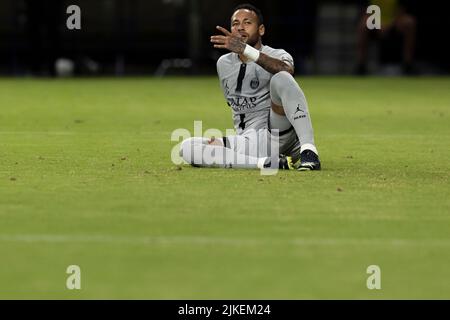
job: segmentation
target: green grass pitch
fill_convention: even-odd
[[[261,176],[259,171],[196,168],[173,165],[170,160],[171,149],[178,143],[170,140],[172,130],[183,127],[193,132],[193,121],[203,120],[203,129],[214,128],[222,130],[232,127],[231,117],[215,77],[199,78],[135,79],[82,79],[66,80],[0,79],[0,298],[45,298],[242,299],[336,299],[450,298],[450,78],[297,78],[307,96],[323,167],[322,172],[280,172],[274,176]],[[66,269],[70,264],[81,267],[81,290],[68,290]],[[381,269],[381,290],[369,290],[366,286],[368,265],[378,265]]]

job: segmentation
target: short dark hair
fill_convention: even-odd
[[[248,3],[244,3],[237,6],[233,11],[233,13],[237,11],[237,10],[244,9],[249,10],[254,12],[258,18],[258,25],[262,25],[264,22],[263,16],[260,10],[253,5]]]

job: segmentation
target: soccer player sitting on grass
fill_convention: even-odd
[[[235,130],[237,135],[223,137],[222,139],[209,139],[197,137],[187,139],[182,142],[180,153],[185,161],[195,166],[216,166],[240,168],[257,168],[276,167],[281,169],[320,170],[321,166],[314,140],[313,130],[305,96],[293,77],[294,65],[292,56],[284,50],[272,48],[261,43],[265,30],[262,13],[252,5],[245,4],[237,7],[231,16],[231,32],[222,27],[216,27],[224,35],[216,35],[211,37],[214,48],[227,49],[231,52],[220,57],[217,63],[217,70],[224,96],[232,110]],[[272,143],[278,143],[279,155],[270,154]],[[212,157],[212,161],[204,161],[205,153]],[[300,159],[300,164],[292,165]],[[271,133],[278,132],[278,136]]]

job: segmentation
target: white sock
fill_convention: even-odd
[[[318,156],[318,152],[316,147],[314,146],[316,145],[306,143],[306,144],[301,145],[301,148],[300,153],[301,153],[305,150],[310,150],[317,154]]]

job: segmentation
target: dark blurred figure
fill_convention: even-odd
[[[25,0],[26,34],[28,46],[27,51],[27,59],[29,67],[29,71],[34,75],[55,76],[55,62],[60,53],[59,40],[59,33],[62,19],[65,13],[62,6],[62,1],[58,0]]]
[[[367,75],[368,46],[370,38],[374,38],[386,43],[390,42],[395,44],[402,43],[400,49],[402,52],[402,66],[404,74],[413,74],[414,53],[416,42],[416,28],[417,24],[416,17],[407,11],[407,1],[395,0],[373,0],[366,3],[363,14],[358,26],[357,33],[357,54],[358,64],[356,73],[360,75]],[[378,5],[381,10],[381,30],[369,30],[366,25],[366,21],[369,16],[366,11],[368,5]]]

